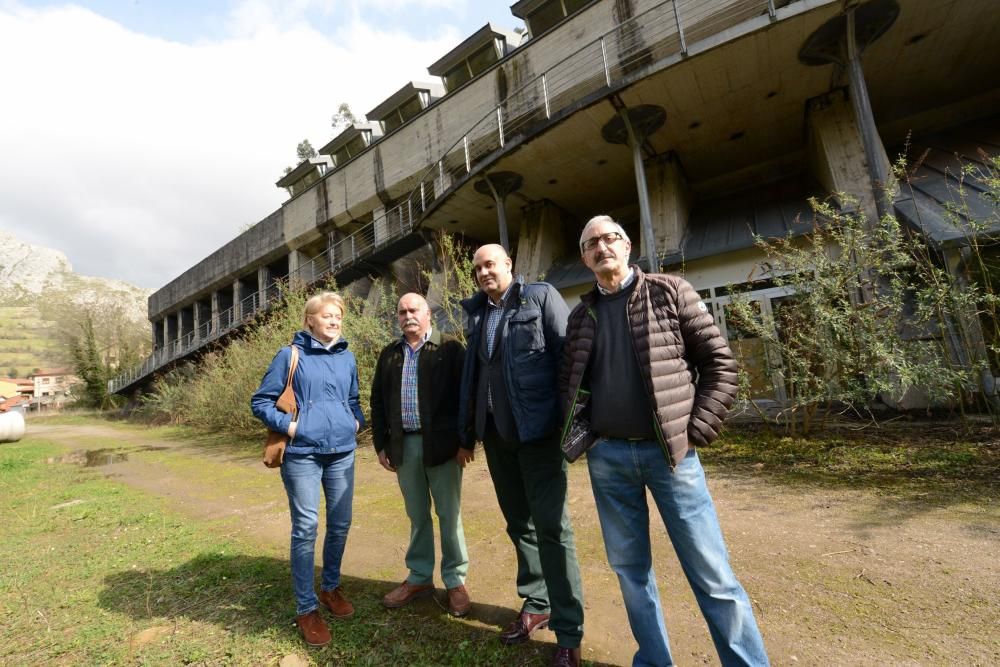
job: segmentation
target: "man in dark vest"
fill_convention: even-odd
[[[470,610],[470,599],[464,583],[468,567],[468,558],[460,511],[463,459],[459,465],[458,392],[465,352],[461,343],[432,329],[430,308],[422,296],[410,292],[399,299],[398,318],[402,336],[384,348],[379,357],[372,382],[371,399],[371,419],[374,443],[379,462],[385,469],[396,473],[411,527],[410,540],[405,559],[409,572],[407,578],[383,599],[384,606],[391,608],[403,607],[414,599],[432,595],[435,548],[431,510],[431,499],[439,520],[441,548],[441,576],[448,595],[448,610],[454,616],[464,616]]]
[[[647,491],[651,495],[700,608],[724,666],[765,666],[768,660],[749,599],[729,565],[726,546],[695,446],[709,444],[716,438],[737,392],[736,363],[708,308],[689,282],[674,275],[642,272],[638,266],[627,264],[632,245],[624,229],[608,216],[596,216],[586,224],[580,238],[581,260],[595,274],[596,284],[569,316],[560,381],[567,416],[574,417],[577,405],[589,390],[589,420],[598,438],[587,454],[588,469],[609,563],[618,577],[631,629],[638,646],[632,665],[665,666],[673,664],[652,562]]]
[[[525,284],[522,278],[513,276],[511,259],[499,244],[480,247],[474,255],[475,276],[482,291],[462,302],[469,319],[459,414],[461,431],[469,424],[483,445],[497,498],[518,557],[517,590],[523,602],[520,614],[499,637],[506,645],[526,641],[535,631],[546,626],[555,632],[558,646],[553,665],[579,665],[583,623],[582,591],[574,539],[566,507],[567,469],[559,444],[560,413],[556,381],[568,309],[559,293],[547,283]],[[472,460],[474,442],[463,445],[464,459]]]

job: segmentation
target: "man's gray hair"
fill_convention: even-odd
[[[586,224],[581,233],[578,245],[583,252],[583,244],[588,237],[589,230],[593,227],[603,223],[608,223],[614,226],[616,231],[621,234],[624,240],[630,243],[630,239],[625,231],[619,223],[609,216],[604,214],[592,217]]]

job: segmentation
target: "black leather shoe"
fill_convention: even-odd
[[[549,622],[549,614],[535,614],[522,611],[519,615],[500,635],[500,641],[506,645],[518,644],[527,641],[535,631],[542,629],[547,627]]]
[[[572,649],[558,646],[551,663],[552,667],[580,667],[581,663],[581,652],[580,648],[576,648]]]

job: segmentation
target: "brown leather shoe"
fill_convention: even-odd
[[[448,600],[448,610],[451,615],[457,617],[462,617],[469,613],[471,606],[471,601],[467,589],[463,584],[447,590]]]
[[[552,667],[580,667],[581,663],[581,652],[580,648],[573,648],[573,649],[558,646],[551,663]]]
[[[433,584],[415,585],[405,581],[392,591],[384,596],[383,601],[384,606],[388,608],[396,608],[404,606],[408,604],[413,600],[418,598],[427,597],[433,593]]]
[[[354,615],[354,609],[351,603],[342,595],[340,587],[329,591],[321,591],[318,597],[320,601],[331,613],[336,618],[346,618]]]
[[[296,621],[305,642],[308,646],[315,647],[323,646],[331,641],[331,636],[327,626],[318,609],[305,614],[297,616]]]
[[[519,615],[505,630],[500,636],[500,641],[506,645],[518,644],[527,641],[535,631],[547,627],[549,622],[549,614],[535,614],[522,611]]]

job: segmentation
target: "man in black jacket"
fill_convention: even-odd
[[[465,459],[459,452],[458,411],[458,390],[461,379],[465,351],[461,343],[432,329],[430,310],[425,298],[410,292],[399,299],[397,315],[403,337],[385,347],[379,357],[373,379],[370,405],[374,444],[381,466],[396,474],[411,525],[410,541],[405,560],[409,573],[405,581],[384,597],[383,604],[389,609],[404,606],[416,598],[432,595],[435,558],[433,527],[430,511],[431,497],[439,519],[442,550],[441,575],[448,594],[449,613],[463,617],[470,609],[470,599],[464,583],[468,567],[468,560],[460,509],[462,475]]]
[[[553,665],[579,665],[583,624],[582,590],[573,534],[566,506],[567,479],[566,464],[558,444],[560,415],[556,378],[565,332],[568,309],[560,294],[548,283],[526,284],[513,276],[511,259],[499,244],[480,247],[474,255],[476,278],[482,290],[462,303],[469,317],[468,345],[461,389],[460,428],[474,427],[476,438],[482,442],[499,504],[518,557],[517,590],[524,602],[520,614],[500,636],[506,645],[526,641],[535,630],[548,626],[556,633],[558,646]],[[468,441],[465,457],[471,460],[473,443]]]

